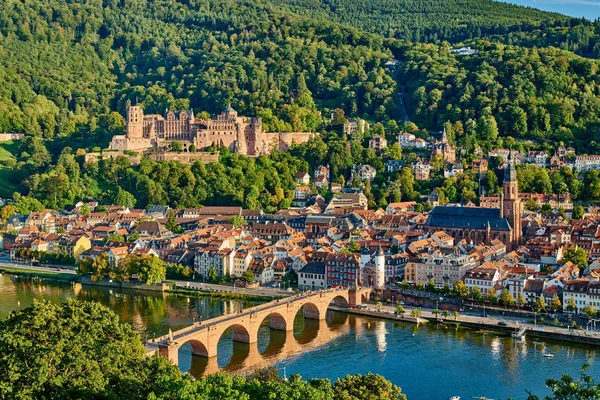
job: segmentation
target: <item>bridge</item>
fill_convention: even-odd
[[[338,288],[326,290],[306,292],[292,297],[277,300],[250,308],[235,314],[225,315],[201,322],[196,323],[190,326],[150,341],[146,345],[147,354],[151,355],[157,352],[177,365],[179,348],[186,343],[190,343],[192,350],[192,354],[216,360],[218,343],[223,333],[231,327],[233,341],[251,344],[255,344],[258,339],[258,332],[261,325],[266,318],[270,318],[270,329],[293,333],[293,325],[295,317],[301,310],[305,319],[321,321],[325,319],[326,313],[331,304],[340,307],[357,306],[367,300],[372,292],[372,288]]]

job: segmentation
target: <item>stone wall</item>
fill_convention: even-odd
[[[212,153],[206,152],[196,152],[192,153],[186,152],[157,152],[147,156],[151,159],[158,161],[178,161],[185,164],[191,164],[196,161],[200,161],[205,164],[210,163],[214,163],[219,161],[219,152]]]
[[[148,285],[142,282],[134,280],[127,282],[115,282],[111,280],[105,279],[95,282],[88,276],[81,276],[79,280],[81,284],[86,285],[100,286],[116,288],[125,289],[131,289],[164,292],[170,288],[167,284],[161,283],[152,285]]]
[[[288,150],[293,144],[301,144],[306,142],[317,134],[313,133],[307,132],[295,132],[293,133],[279,133],[279,150],[284,152]]]
[[[0,142],[10,141],[15,140],[19,140],[23,139],[24,135],[23,133],[0,133]]]
[[[85,163],[99,162],[97,161],[104,160],[116,158],[120,156],[124,156],[127,157],[132,165],[138,165],[141,159],[141,155],[138,154],[135,156],[127,154],[126,155],[124,151],[121,150],[117,151],[105,151],[101,153],[97,152],[93,152],[85,154]]]

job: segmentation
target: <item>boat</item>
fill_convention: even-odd
[[[553,354],[549,353],[545,353],[542,355],[546,358],[553,358],[554,356]]]
[[[461,399],[460,396],[453,396],[448,399],[450,400],[459,400]]]

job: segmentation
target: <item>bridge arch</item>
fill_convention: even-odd
[[[191,339],[186,343],[189,343],[191,347],[192,351],[192,355],[197,356],[208,357],[208,350],[206,346],[200,341],[195,339]],[[179,348],[181,351],[181,346]]]

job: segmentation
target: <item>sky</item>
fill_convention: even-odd
[[[536,8],[547,11],[557,12],[574,17],[584,17],[593,20],[600,18],[600,0],[500,0],[502,1]]]

